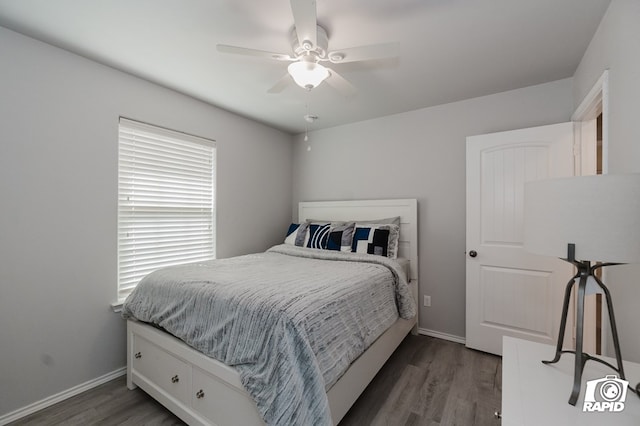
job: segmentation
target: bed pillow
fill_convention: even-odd
[[[306,246],[308,239],[308,223],[305,222],[300,224],[292,223],[289,227],[284,242],[286,244],[304,247]]]
[[[340,223],[332,223],[330,228],[326,246],[326,250],[331,250],[347,252],[352,252],[352,247],[353,235],[355,228],[355,222]]]
[[[382,224],[374,224],[357,222],[355,226],[352,247],[353,252],[384,256],[395,259],[397,258],[400,226],[392,223]]]
[[[311,223],[307,222],[308,229],[307,233],[308,237],[306,241],[305,247],[319,249],[324,249],[327,247],[327,243],[330,232],[331,224],[329,223]]]
[[[362,224],[392,224],[400,226],[401,222],[401,220],[400,216],[397,216],[393,217],[378,219],[362,221],[357,221],[357,223]]]
[[[401,225],[401,219],[399,215],[394,217],[384,218],[379,219],[367,220],[360,220],[338,221],[323,220],[311,219],[307,219],[306,222],[313,223],[323,223],[342,224],[346,224],[352,222],[356,222],[362,224],[392,224]]]

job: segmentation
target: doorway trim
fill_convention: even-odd
[[[602,113],[602,174],[608,174],[608,157],[609,139],[608,135],[609,123],[609,70],[606,69],[582,101],[573,114],[571,119],[576,125],[576,145],[577,165],[576,175],[581,175],[585,169],[582,165],[587,165],[596,160],[591,158],[590,153],[593,152],[588,145],[592,139],[590,135],[584,133],[584,124],[596,119],[600,112]]]
[[[592,175],[597,173],[597,162],[596,145],[597,141],[596,128],[596,120],[599,114],[602,114],[602,127],[601,174],[608,174],[609,122],[609,70],[606,69],[576,109],[572,116],[574,124],[574,135],[575,175]],[[584,345],[586,351],[596,354],[596,329],[598,325],[596,318],[598,314],[601,319],[600,354],[607,354],[607,341],[608,319],[602,312],[602,305],[599,313],[595,297],[585,302],[585,317],[584,328],[587,332],[585,336]]]

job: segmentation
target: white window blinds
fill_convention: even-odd
[[[211,259],[215,257],[215,215],[214,182],[215,142],[121,118],[119,126],[118,209],[118,299],[121,303],[144,276],[161,267]]]

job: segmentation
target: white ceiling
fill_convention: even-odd
[[[218,43],[291,54],[288,35],[294,23],[288,0],[0,0],[0,25],[171,88],[212,104],[292,133],[304,131],[307,103],[311,113],[320,116],[311,129],[324,128],[542,83],[572,76],[611,0],[317,0],[318,23],[329,33],[329,50],[389,42],[400,43],[400,54],[398,59],[330,65],[359,90],[353,98],[345,99],[325,83],[308,92],[292,83],[280,94],[267,94],[267,90],[285,74],[287,63],[267,59],[232,55],[217,52],[215,47]]]

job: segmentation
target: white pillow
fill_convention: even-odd
[[[397,258],[400,226],[392,223],[382,224],[362,223],[360,222],[355,225],[352,247],[353,252],[385,256],[393,259]]]

